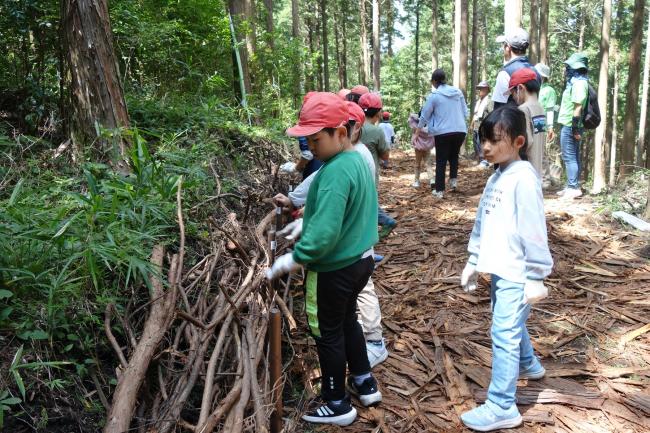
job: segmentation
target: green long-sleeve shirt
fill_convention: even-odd
[[[309,188],[303,220],[303,230],[300,240],[295,246],[293,257],[296,262],[305,265],[310,271],[325,272],[341,269],[354,263],[378,241],[377,224],[377,194],[368,166],[357,151],[344,151],[329,159],[319,171]]]

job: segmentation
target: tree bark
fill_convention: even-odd
[[[461,0],[461,32],[460,57],[459,55],[460,65],[459,88],[464,94],[466,98],[467,96],[468,68],[468,38],[469,34],[468,29],[468,0]]]
[[[63,30],[66,44],[67,62],[71,79],[70,83],[72,108],[72,116],[70,124],[70,134],[76,161],[83,161],[82,156],[86,148],[91,149],[91,145],[102,154],[108,154],[113,166],[122,171],[128,170],[125,159],[129,143],[119,137],[115,144],[97,136],[96,126],[111,129],[129,127],[129,119],[119,72],[119,68],[113,45],[113,38],[107,4],[107,0],[63,0],[62,5]]]
[[[297,39],[300,35],[300,29],[299,31],[300,25],[299,4],[299,0],[291,0],[292,8],[292,36]]]
[[[483,22],[482,20],[481,43],[481,51],[480,55],[481,67],[481,81],[487,81],[487,74],[488,70],[487,63],[486,53],[488,49],[487,30],[488,26],[487,25],[487,13],[482,14]]]
[[[625,110],[622,150],[620,173],[624,177],[632,172],[632,166],[634,162],[635,138],[636,138],[635,129],[637,122],[638,104],[640,73],[641,66],[640,61],[642,38],[638,37],[632,37],[628,59],[629,63],[627,91]],[[642,29],[644,18],[644,0],[635,0],[634,12],[632,26],[633,29]]]
[[[541,0],[539,39],[539,45],[540,49],[539,56],[539,61],[549,66],[548,32],[549,1],[550,0]]]
[[[380,91],[380,69],[381,65],[380,58],[380,40],[379,36],[380,30],[380,24],[379,19],[380,13],[378,0],[373,0],[372,5],[372,21],[373,43],[373,67],[374,91]]]
[[[646,40],[645,55],[643,71],[643,78],[641,104],[641,111],[638,132],[636,151],[636,165],[640,167],[643,166],[643,153],[645,141],[646,123],[648,107],[648,92],[650,68],[650,14],[648,14],[648,26],[646,32]],[[650,159],[650,155],[646,155],[646,159]]]
[[[323,76],[324,90],[327,92],[330,92],[329,69],[328,37],[327,6],[327,0],[320,0],[322,29],[322,36],[323,58]]]
[[[471,48],[472,58],[471,63],[472,67],[470,92],[470,112],[473,112],[476,99],[476,89],[478,78],[479,55],[477,51],[478,49],[478,25],[479,21],[478,2],[477,0],[472,0],[472,44]]]
[[[419,44],[420,22],[420,1],[418,0],[416,3],[416,14],[415,37],[415,48],[414,71],[414,77],[415,83],[420,83],[421,80],[419,76]],[[419,84],[417,87],[419,88]]]
[[[523,5],[522,0],[505,0],[504,13],[504,28],[505,34],[521,26],[522,20],[522,7]]]
[[[599,75],[598,94],[598,102],[601,109],[601,115],[603,120],[596,130],[594,138],[595,142],[594,151],[593,181],[592,194],[599,194],[606,185],[605,178],[605,172],[604,149],[606,142],[605,136],[606,132],[607,118],[608,75],[611,23],[611,12],[612,0],[603,0],[603,19],[601,31],[601,38],[600,47],[601,59]]]
[[[614,70],[614,83],[613,96],[612,111],[611,134],[609,168],[609,178],[608,185],[611,187],[615,186],[616,182],[617,135],[618,131],[617,127],[618,109],[619,86],[618,63],[619,53],[616,45],[617,41],[615,40],[610,46],[612,49],[611,56],[614,60],[613,68]]]
[[[334,13],[333,17],[334,19],[335,50],[335,54],[337,67],[337,74],[340,88],[346,87],[343,84],[344,80],[343,75],[343,62],[341,50],[341,44],[340,29],[339,29],[341,17],[339,13]]]
[[[530,37],[530,44],[529,59],[532,65],[536,64],[539,60],[540,41],[539,32],[539,8],[540,10],[539,0],[530,0],[530,27],[529,31]]]
[[[438,0],[433,0],[431,4],[432,14],[432,72],[438,68],[438,13]]]
[[[454,38],[452,59],[453,65],[452,82],[455,87],[460,87],[460,79],[461,69],[460,65],[461,47],[461,20],[462,22],[461,14],[462,4],[463,0],[454,0]]]
[[[245,19],[248,24],[248,30],[245,35],[246,39],[246,45],[248,52],[249,58],[254,58],[257,48],[255,10],[256,12],[255,4],[255,0],[243,0],[244,13]],[[234,0],[234,2],[242,2],[241,1]]]
[[[367,86],[370,73],[370,57],[368,45],[367,24],[367,16],[365,4],[365,0],[359,0],[360,26],[360,37],[362,62],[361,63],[361,84]]]
[[[387,53],[388,57],[394,57],[393,47],[394,25],[394,19],[393,0],[385,0],[385,7],[386,23],[387,49]]]
[[[650,176],[649,178],[648,187],[647,198],[647,202],[645,211],[644,216],[646,220],[650,220]]]
[[[235,30],[235,38],[238,43],[245,39],[245,34],[241,31],[242,23],[246,18],[244,6],[243,2],[236,0],[229,0],[229,11],[232,17]],[[238,49],[238,50],[241,63],[245,92],[250,93],[251,89],[251,85],[249,65],[249,53],[247,49],[241,46]]]
[[[349,15],[349,11],[346,3],[344,8],[340,17],[343,20],[341,24],[342,44],[342,66],[343,72],[342,76],[343,80],[341,84],[342,88],[348,88],[348,72],[347,70],[348,66],[347,61],[348,57],[347,40],[347,18]]]
[[[315,33],[313,24],[314,20],[308,16],[306,20],[306,25],[308,33],[308,37],[309,57],[309,67],[307,68],[306,85],[306,91],[310,91],[315,89],[314,69],[312,64],[314,57],[315,51],[314,44],[315,40],[314,33]]]

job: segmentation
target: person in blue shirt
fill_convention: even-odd
[[[281,172],[290,173],[300,172],[302,175],[302,179],[304,180],[319,169],[323,164],[323,162],[315,158],[309,149],[306,137],[299,137],[298,139],[300,151],[300,159],[296,162],[289,161],[280,166]]]

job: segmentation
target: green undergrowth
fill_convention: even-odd
[[[193,111],[182,104],[161,111],[161,104],[145,101],[134,105],[131,112],[137,127],[119,132],[133,144],[127,158],[132,172],[122,175],[105,164],[89,162],[73,164],[67,154],[53,159],[53,145],[36,138],[0,136],[0,149],[5,157],[0,174],[0,345],[4,348],[0,355],[0,431],[3,422],[8,431],[25,423],[38,431],[69,431],[70,427],[61,417],[75,421],[73,430],[98,431],[104,415],[94,384],[97,379],[109,397],[115,382],[115,359],[104,334],[104,311],[110,302],[122,315],[130,302],[132,307],[145,303],[152,272],[148,259],[154,244],[164,243],[171,252],[178,245],[177,191],[181,187],[189,266],[210,238],[206,220],[220,212],[217,201],[207,200],[216,193],[218,176],[222,194],[229,193],[235,198],[227,204],[236,212],[243,205],[237,199],[248,186],[257,183],[251,168],[279,161],[278,152],[270,147],[273,136],[221,114],[219,106],[198,107]],[[119,339],[123,338],[121,327],[115,326],[113,331]]]

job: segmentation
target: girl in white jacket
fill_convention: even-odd
[[[483,432],[521,425],[522,419],[515,402],[516,383],[519,378],[540,379],[546,371],[534,354],[525,323],[530,311],[530,304],[543,298],[548,294],[542,280],[551,273],[553,262],[548,246],[541,183],[532,165],[520,157],[526,153],[526,123],[524,114],[514,106],[504,106],[490,113],[479,128],[480,139],[486,160],[500,166],[489,179],[482,195],[468,247],[470,256],[461,277],[461,284],[466,291],[475,290],[478,272],[491,273],[492,327],[492,375],[486,403],[463,414],[460,418],[467,427]]]

